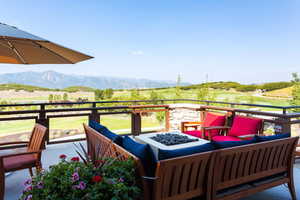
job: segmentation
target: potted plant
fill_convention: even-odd
[[[60,155],[60,162],[57,164],[50,167],[49,170],[40,172],[34,177],[25,182],[25,188],[21,197],[20,200],[100,200],[131,200],[138,199],[141,193],[140,189],[137,185],[135,173],[134,161],[130,159],[124,161],[120,161],[114,158],[105,158],[99,159],[93,162],[89,159],[85,151],[84,152],[85,157],[77,151],[79,153],[79,157],[75,157],[69,158],[65,155]],[[83,150],[85,149],[81,146]]]

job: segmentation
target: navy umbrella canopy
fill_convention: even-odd
[[[0,23],[0,63],[21,64],[72,64],[93,58],[90,56],[71,49],[67,48],[44,39],[21,30],[15,27]]]

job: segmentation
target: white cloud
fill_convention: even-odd
[[[138,55],[136,56],[144,55],[144,52],[140,50],[135,50],[137,51],[131,51],[130,54],[133,55]]]

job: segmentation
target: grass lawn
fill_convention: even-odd
[[[0,122],[0,137],[16,134],[16,133],[29,132],[31,131],[34,125],[34,120],[22,120],[19,121]],[[50,119],[50,130],[53,129],[65,130],[74,129],[78,129],[83,131],[82,123],[88,123],[88,117],[70,117],[66,118],[56,118]],[[131,130],[131,119],[130,115],[113,115],[109,116],[101,116],[101,123],[109,128],[109,129],[114,130],[127,129]],[[159,122],[155,118],[149,117],[142,117],[142,124],[143,128],[149,128],[156,127],[160,126]]]

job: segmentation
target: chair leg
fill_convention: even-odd
[[[40,173],[42,170],[42,165],[40,161],[39,164],[38,162],[36,167],[37,173]]]
[[[5,186],[5,174],[2,170],[2,172],[0,172],[0,200],[4,200]]]
[[[29,168],[29,172],[31,177],[33,177],[33,172],[32,168]]]
[[[294,181],[292,180],[288,183],[288,187],[292,198],[292,200],[297,200],[295,189],[294,185]]]

